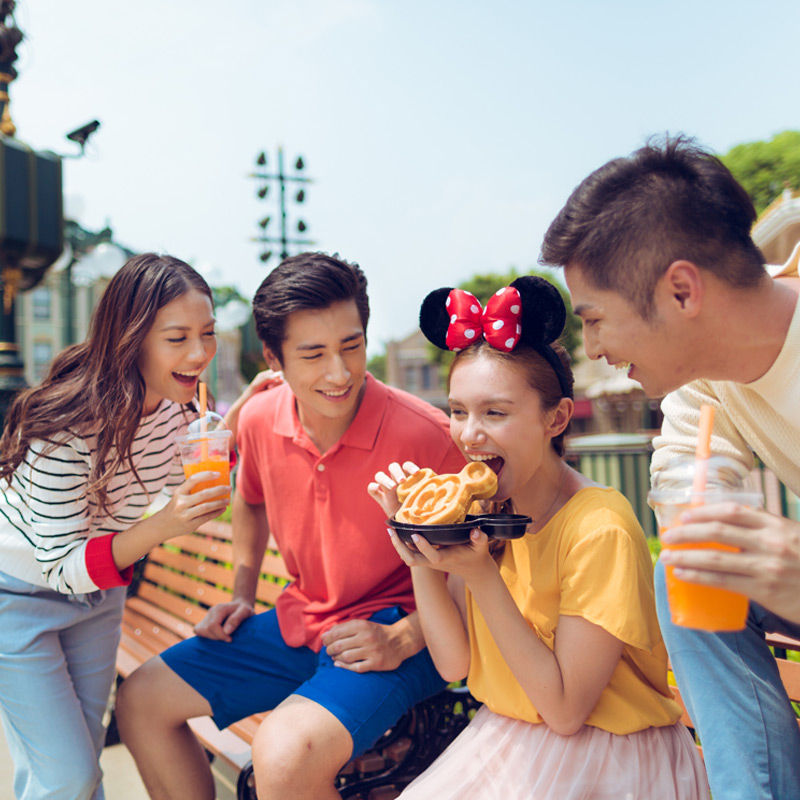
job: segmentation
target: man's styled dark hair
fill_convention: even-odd
[[[577,266],[589,282],[598,289],[614,291],[630,301],[645,320],[652,316],[655,286],[671,263],[686,259],[736,288],[752,287],[764,276],[764,258],[749,234],[757,215],[750,197],[718,158],[696,145],[693,139],[681,136],[652,139],[629,157],[613,159],[587,177],[574,191],[545,234],[539,262],[556,266]]]
[[[283,364],[282,344],[286,337],[286,326],[289,315],[297,311],[327,308],[336,302],[351,300],[355,301],[365,334],[369,318],[369,302],[367,294],[367,279],[358,265],[320,252],[307,252],[285,259],[262,282],[253,299],[253,311],[258,337]]]

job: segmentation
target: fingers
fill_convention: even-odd
[[[384,472],[381,471],[376,474],[374,483],[369,486],[376,485],[390,491],[396,488],[396,482]]]
[[[392,477],[396,483],[400,483],[406,478],[406,474],[400,464],[396,462],[392,462],[388,468],[390,473]]]
[[[190,494],[192,489],[201,484],[211,481],[215,481],[221,479],[221,473],[217,471],[209,470],[195,473],[178,488]]]
[[[441,561],[441,557],[438,547],[428,542],[424,537],[414,533],[411,537],[418,551],[428,561],[433,564],[439,563]]]
[[[731,502],[729,503],[720,503],[704,506],[698,506],[682,513],[679,518],[681,525],[685,525],[700,522],[712,522],[717,521],[748,528],[757,528],[765,525],[775,516],[764,510]]]
[[[415,555],[399,538],[394,530],[388,527],[387,531],[394,547],[400,557],[407,566],[416,566],[418,563]]]
[[[401,483],[412,474],[419,471],[419,467],[411,461],[406,461],[402,466],[397,462],[392,462],[387,468],[388,473],[381,471],[375,474],[375,482],[379,484],[389,491],[394,490],[399,483]]]
[[[225,619],[225,611],[219,607],[212,607],[208,612],[205,618],[199,623],[194,628],[196,634],[205,638],[230,642],[231,638],[224,630],[222,623]]]
[[[210,608],[206,616],[194,629],[197,634],[204,637],[228,642],[233,641],[231,636],[243,621],[254,614],[254,609],[242,601],[221,604]]]
[[[237,629],[243,621],[253,615],[254,613],[253,609],[243,606],[241,606],[228,616],[221,628],[225,634],[230,640],[230,635]]]
[[[255,391],[260,391],[272,388],[281,384],[284,382],[283,373],[279,371],[275,371],[268,369],[257,374],[251,382],[250,387]]]

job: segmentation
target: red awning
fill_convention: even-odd
[[[578,419],[585,419],[593,417],[592,402],[589,398],[583,398],[575,398],[574,403],[574,409],[573,418]]]

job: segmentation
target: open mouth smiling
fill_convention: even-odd
[[[502,457],[492,454],[474,454],[468,453],[467,456],[471,461],[485,462],[495,474],[499,474],[505,463]]]

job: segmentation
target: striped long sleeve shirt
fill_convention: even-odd
[[[81,437],[67,433],[54,438],[56,444],[34,441],[23,461],[9,480],[0,483],[0,571],[29,583],[67,594],[84,593],[130,583],[133,567],[119,571],[113,561],[111,543],[113,536],[138,522],[157,495],[163,491],[168,493],[185,480],[175,445],[175,436],[185,431],[187,420],[181,405],[164,400],[152,414],[143,417],[132,447],[133,462],[144,487],[138,483],[129,466],[124,463],[108,485],[108,509],[103,513],[85,493],[92,460],[96,447],[96,437]]]

